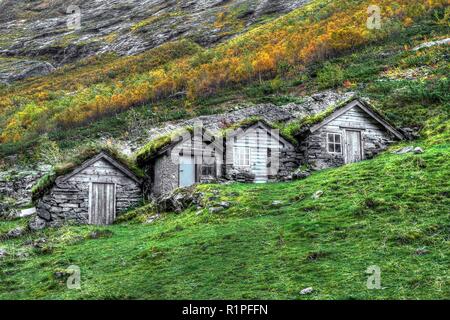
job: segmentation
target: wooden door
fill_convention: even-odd
[[[100,183],[92,183],[90,192],[89,223],[95,225],[108,225],[113,223],[115,219],[116,211],[116,203],[115,186],[114,184]]]
[[[195,166],[193,158],[189,156],[182,156],[181,158],[180,156],[179,173],[179,186],[182,187],[187,187],[192,185],[195,184],[196,180],[195,178],[196,174],[195,170]]]
[[[358,162],[362,160],[362,154],[361,137],[361,133],[362,132],[358,131],[347,130],[346,133],[346,162],[349,163],[353,163]]]
[[[253,150],[252,150],[250,159],[251,163],[251,169],[252,171],[255,175],[255,183],[266,183],[268,180],[268,175],[267,164],[268,160],[267,155],[267,148],[263,147],[258,147]]]

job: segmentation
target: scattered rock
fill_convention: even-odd
[[[31,231],[38,231],[43,229],[47,226],[47,222],[45,220],[38,216],[36,216],[31,220],[29,221],[28,226]]]
[[[19,215],[19,217],[27,217],[32,215],[36,213],[36,208],[32,207],[34,208],[32,208],[21,210],[21,211]]]
[[[26,258],[30,255],[26,252],[24,251],[20,251],[18,252],[17,252],[15,256],[20,259],[25,258]]]
[[[218,213],[223,211],[226,209],[223,207],[212,207],[208,209],[210,213]]]
[[[420,134],[418,133],[420,129],[419,127],[412,128],[406,127],[402,128],[400,128],[400,130],[404,137],[408,140],[412,140],[420,138]]]
[[[316,200],[320,198],[324,193],[322,190],[320,190],[316,192],[312,195],[312,197],[315,201]]]
[[[436,41],[427,42],[415,47],[415,48],[411,49],[414,51],[417,51],[421,49],[435,46],[440,45],[446,45],[450,44],[450,38],[445,38],[447,39],[444,39]]]
[[[219,206],[220,206],[226,209],[230,208],[231,204],[229,202],[223,201],[221,202],[220,202]]]
[[[25,244],[30,246],[36,249],[42,249],[46,245],[48,240],[47,239],[47,238],[42,237],[44,238],[41,238],[34,240],[27,241]]]
[[[174,212],[179,213],[186,209],[193,204],[199,205],[201,201],[201,195],[197,194],[194,195],[194,187],[190,187],[188,188],[180,188],[175,190],[169,194],[161,196],[160,198],[156,200],[156,209],[160,212]]]
[[[90,239],[108,238],[112,236],[113,234],[113,232],[109,230],[95,230],[89,234],[88,237]]]
[[[312,173],[308,170],[304,170],[301,168],[300,168],[293,172],[292,176],[292,180],[299,180],[304,179],[310,176],[311,174]]]
[[[285,202],[278,200],[276,200],[272,202],[271,205],[273,207],[281,207],[284,203]]]
[[[147,218],[146,222],[144,223],[146,224],[150,224],[154,222],[162,216],[160,214],[156,214],[154,215],[153,215]]]
[[[404,147],[393,152],[395,154],[405,154],[413,151],[414,150],[414,146],[406,146],[408,147]]]
[[[11,239],[12,238],[18,238],[25,234],[26,232],[25,228],[19,227],[14,229],[13,229],[8,232],[7,231],[6,237]]]
[[[408,147],[404,147],[393,152],[395,154],[400,154],[398,155],[414,152],[412,153],[419,154],[420,154],[424,152],[424,151],[421,147],[407,146]]]
[[[429,250],[424,247],[417,249],[415,252],[416,255],[424,255],[429,253]]]
[[[309,288],[306,288],[300,291],[301,296],[302,295],[305,295],[310,294],[314,292],[314,289],[311,287],[307,287]]]

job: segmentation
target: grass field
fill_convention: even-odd
[[[450,299],[449,249],[450,221],[449,215],[450,145],[421,143],[426,153],[399,155],[386,153],[373,160],[316,173],[302,181],[261,185],[206,185],[197,187],[211,200],[207,207],[224,200],[231,202],[231,207],[222,213],[210,214],[206,208],[201,211],[191,208],[180,214],[168,213],[151,225],[139,223],[139,219],[99,229],[105,231],[98,239],[91,239],[88,234],[100,228],[89,226],[69,226],[28,235],[19,239],[3,241],[0,245],[11,254],[0,261],[0,299],[275,299]],[[68,290],[64,279],[54,274],[76,264],[81,270],[81,290]],[[381,290],[368,290],[366,269],[374,264],[381,268]],[[32,249],[25,241],[47,237],[47,241],[41,248]],[[0,223],[0,232],[6,231],[23,220]],[[314,287],[312,295],[303,296],[298,293],[305,287]],[[323,190],[323,196],[316,200],[311,197],[317,190]],[[19,251],[29,256],[19,258],[15,256]],[[276,200],[283,201],[281,206],[271,205]]]

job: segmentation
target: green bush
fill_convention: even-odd
[[[318,85],[320,89],[335,88],[343,84],[344,78],[344,73],[342,69],[339,65],[326,62],[323,67],[317,74],[317,78],[316,80]]]

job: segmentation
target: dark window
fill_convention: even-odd
[[[327,134],[327,138],[328,152],[331,153],[342,153],[342,138],[340,134],[335,134],[329,133]]]
[[[201,170],[201,175],[204,176],[215,176],[215,166],[213,165],[202,165]]]

